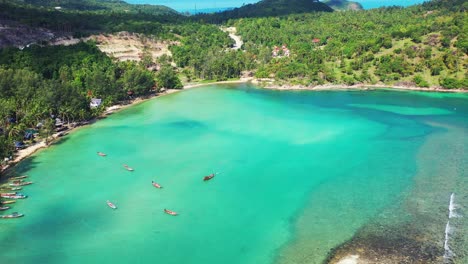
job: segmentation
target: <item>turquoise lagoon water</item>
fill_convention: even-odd
[[[258,0],[225,0],[223,1],[211,0],[142,0],[126,0],[126,2],[133,4],[147,4],[162,5],[170,7],[180,12],[213,12],[220,11],[224,10],[228,8],[233,8],[240,7],[245,4],[251,4],[259,2]],[[365,9],[378,8],[384,6],[408,6],[418,4],[425,2],[424,0],[359,0],[354,2],[359,2]]]
[[[466,173],[463,169],[467,159],[468,99],[467,95],[379,91],[349,91],[291,92],[266,90],[247,85],[225,85],[198,88],[154,99],[122,111],[66,137],[59,143],[20,164],[17,173],[27,173],[34,184],[23,189],[29,198],[16,203],[13,210],[25,213],[25,218],[0,221],[0,263],[35,263],[244,263],[321,263],[333,250],[354,237],[388,212],[398,217],[390,221],[389,226],[408,217],[407,210],[426,210],[438,216],[430,219],[435,235],[441,237],[433,243],[442,250],[449,195],[454,191],[460,204],[467,199]],[[466,240],[466,223],[461,217],[453,234],[459,236],[451,245],[463,259]],[[451,160],[450,171],[443,171],[443,175],[422,173],[426,170],[436,171],[437,154]],[[436,195],[416,209],[408,199],[427,198],[427,187]],[[212,181],[202,182],[203,176],[213,172],[220,172]],[[180,216],[174,217],[163,213],[164,207],[178,212]],[[112,200],[118,207],[117,211],[107,207],[106,200]],[[161,184],[164,189],[156,189],[151,184],[152,179]],[[124,171],[123,163],[133,167],[135,172]],[[106,152],[107,158],[96,155],[97,151]]]

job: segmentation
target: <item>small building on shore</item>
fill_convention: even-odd
[[[99,107],[102,103],[102,99],[94,98],[92,98],[90,103],[90,107],[93,108]]]

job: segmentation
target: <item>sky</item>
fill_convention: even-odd
[[[164,5],[172,8],[176,10],[181,12],[188,11],[192,11],[195,9],[222,9],[234,7],[239,7],[245,4],[255,3],[259,0],[125,0],[126,2],[134,4],[147,4]],[[425,0],[354,0],[357,2],[361,3],[365,9],[375,8],[383,6],[395,5],[406,6],[421,3]]]

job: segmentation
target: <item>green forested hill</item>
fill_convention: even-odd
[[[72,10],[64,9],[59,11],[51,7],[45,8],[34,5],[28,5],[13,3],[4,3],[0,2],[0,21],[13,21],[33,27],[37,27],[46,28],[55,31],[71,33],[77,35],[87,34],[89,32],[105,32],[128,31],[149,34],[164,34],[162,24],[175,23],[186,20],[185,17],[176,12],[164,7],[160,10],[170,10],[161,12],[153,10],[159,10],[157,6],[147,10],[145,6],[125,4],[133,11],[126,12],[125,10],[115,7],[111,9],[97,10]],[[139,12],[140,9],[147,11]]]
[[[273,77],[277,80],[307,85],[313,85],[329,83],[346,84],[366,83],[370,84],[381,83],[386,84],[407,83],[424,87],[433,86],[442,86],[448,88],[467,88],[468,17],[466,12],[467,2],[462,0],[448,1],[439,0],[408,8],[394,7],[355,12],[342,12],[295,15],[284,17],[254,18],[238,20],[233,22],[245,42],[244,46],[259,63],[256,77]],[[284,56],[272,57],[272,48],[286,44],[292,54],[288,57]]]
[[[160,5],[133,5],[129,4],[124,1],[120,0],[13,0],[9,2],[19,5],[27,5],[37,7],[45,7],[52,8],[59,7],[64,11],[68,10],[89,11],[102,11],[139,12],[156,15],[171,14],[177,13],[176,11],[168,7]]]
[[[249,4],[235,9],[213,14],[202,14],[194,17],[197,19],[213,23],[219,23],[230,19],[258,17],[283,16],[283,15],[303,13],[318,12],[331,12],[334,10],[326,5],[316,0],[263,0],[254,4]]]

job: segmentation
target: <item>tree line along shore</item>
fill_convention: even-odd
[[[307,87],[326,86],[395,86],[455,90],[468,89],[468,37],[467,2],[460,0],[450,1],[437,0],[406,8],[392,7],[361,11],[329,12],[317,12],[279,16],[231,19],[213,24],[207,23],[206,16],[186,17],[166,10],[162,13],[140,12],[136,10],[104,9],[96,10],[40,8],[19,3],[0,2],[1,28],[11,28],[14,21],[31,29],[44,28],[56,35],[78,38],[98,33],[111,34],[122,31],[138,33],[144,44],[146,38],[168,41],[170,54],[155,58],[144,47],[137,61],[118,61],[101,52],[94,41],[67,46],[50,46],[47,41],[38,41],[24,47],[8,47],[3,45],[0,51],[0,155],[2,159],[13,156],[16,150],[33,141],[35,136],[47,139],[62,124],[85,122],[102,114],[106,107],[156,93],[165,88],[182,88],[184,83],[191,83],[237,79],[241,76],[269,81],[270,86]],[[244,45],[234,50],[235,41],[219,27],[235,27]]]

